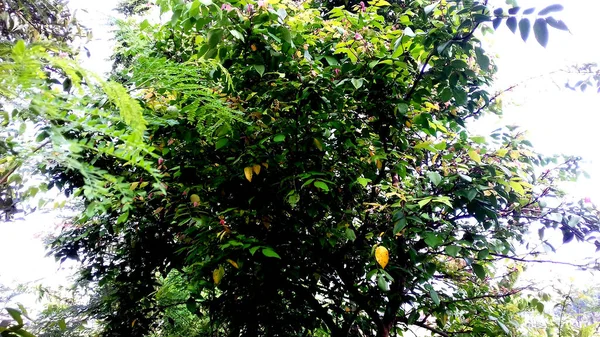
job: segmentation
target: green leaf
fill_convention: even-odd
[[[292,38],[291,33],[289,29],[283,26],[279,27],[281,35],[283,41],[284,41],[291,44],[292,42]]]
[[[257,250],[261,248],[260,246],[256,246],[251,248],[250,247],[249,252],[252,254],[250,255],[254,255]]]
[[[542,18],[537,18],[533,26],[533,29],[535,37],[539,44],[543,46],[544,47],[546,47],[548,42],[548,29],[547,25],[546,20]]]
[[[121,224],[126,222],[129,216],[129,212],[127,211],[123,213],[117,218],[117,224]]]
[[[313,185],[318,188],[325,191],[329,191],[329,187],[328,186],[325,182],[321,181],[315,181]]]
[[[511,334],[509,329],[508,329],[506,325],[498,320],[496,322],[501,329],[508,335],[510,335]]]
[[[441,182],[442,181],[442,177],[438,172],[432,171],[427,172],[427,174],[430,181],[436,186],[438,186]]]
[[[372,181],[371,179],[366,178],[362,177],[358,177],[360,178],[357,178],[357,181],[361,186],[366,187],[368,183]]]
[[[324,57],[327,61],[330,66],[332,66],[339,65],[338,60],[331,56],[324,56]]]
[[[350,80],[355,89],[359,89],[363,84],[363,80],[362,78],[358,79],[354,78]]]
[[[21,337],[37,337],[31,333],[28,332],[22,329],[20,329],[16,331],[13,332],[17,335]]]
[[[478,64],[481,69],[485,71],[488,71],[490,66],[490,60],[489,58],[486,54],[485,56],[485,52],[482,48],[478,47],[475,50],[477,61]]]
[[[426,198],[418,202],[419,207],[422,208],[429,203],[432,199],[433,198]]]
[[[522,196],[526,195],[525,194],[525,191],[521,184],[519,182],[515,181],[509,181],[509,184],[514,191],[518,194]]]
[[[556,20],[556,19],[552,17],[549,17],[545,18],[547,24],[552,27],[560,30],[567,31],[569,30],[565,23],[561,20]]]
[[[404,35],[411,37],[415,37],[417,35],[414,32],[410,27],[406,27],[403,32]]]
[[[281,257],[272,249],[268,247],[264,248],[262,250],[263,255],[267,257],[271,257],[281,259]]]
[[[286,136],[283,134],[278,134],[274,136],[273,141],[277,143],[285,141]]]
[[[257,64],[253,65],[254,69],[258,72],[261,77],[262,77],[265,71],[265,67],[264,65],[260,65]]]
[[[427,16],[429,14],[438,6],[439,2],[436,2],[434,3],[424,7],[424,11]]]
[[[511,31],[512,33],[516,33],[517,27],[517,21],[516,17],[509,17],[506,21],[507,28],[508,27]]]
[[[538,12],[538,15],[546,15],[550,13],[555,12],[561,11],[565,8],[560,4],[553,4],[543,9]]]
[[[443,243],[443,238],[442,238],[436,234],[431,232],[429,232],[425,234],[424,242],[430,247],[432,248],[436,248],[438,246]]]
[[[13,54],[16,56],[21,56],[25,54],[26,46],[24,41],[22,40],[18,40],[15,44],[12,50]]]
[[[23,319],[20,311],[16,309],[12,308],[6,308],[5,310],[7,311],[12,318],[16,321],[18,325],[22,326],[23,324]]]
[[[529,19],[527,18],[522,18],[519,22],[519,29],[521,37],[524,40],[522,41],[527,41],[531,28],[531,24]]]
[[[212,0],[200,0],[201,3],[206,6],[209,6],[214,3],[213,2]]]
[[[484,279],[486,276],[486,272],[483,266],[482,266],[478,264],[472,264],[472,268],[475,275],[481,279]]]
[[[431,287],[429,290],[429,294],[433,301],[436,305],[439,305],[441,301],[440,300],[439,296],[435,290]]]
[[[352,228],[347,228],[345,232],[346,238],[351,241],[355,241],[356,240],[356,236],[354,230],[350,229]]]
[[[471,159],[479,164],[483,163],[482,162],[481,158],[479,154],[476,150],[470,150],[468,153],[468,155]]]
[[[237,39],[242,41],[243,43],[245,40],[244,36],[243,34],[236,30],[230,30],[231,35]]]
[[[393,218],[395,222],[393,230],[393,234],[395,235],[402,231],[406,226],[407,225],[407,221],[404,212],[400,211],[396,211],[398,212],[394,213],[394,218]]]
[[[445,247],[445,251],[449,256],[456,257],[460,251],[462,247],[451,245]]]
[[[390,290],[390,287],[388,282],[382,274],[381,273],[378,277],[377,283],[379,288],[383,291],[386,292]]]
[[[221,138],[215,142],[215,149],[218,150],[224,147],[229,143],[229,139],[227,138]]]
[[[223,34],[223,31],[220,29],[215,29],[208,32],[207,37],[208,44],[210,48],[214,48],[221,42]]]
[[[65,331],[67,328],[67,327],[66,323],[64,319],[60,319],[59,321],[58,319],[58,324],[59,328],[61,331]]]

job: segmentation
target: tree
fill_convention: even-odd
[[[325,16],[308,4],[275,1],[263,2],[159,1],[162,12],[173,11],[172,21],[163,25],[142,24],[121,30],[115,77],[140,99],[147,113],[149,138],[155,151],[163,189],[144,183],[151,179],[147,173],[105,160],[95,162],[112,175],[121,177],[135,194],[132,198],[93,199],[73,227],[57,238],[52,247],[58,258],[77,257],[83,262],[81,278],[97,285],[102,298],[94,313],[106,323],[105,336],[142,336],[153,330],[159,333],[171,317],[156,295],[158,279],[177,274],[180,300],[168,304],[209,321],[197,335],[262,336],[391,336],[417,327],[441,336],[515,335],[520,323],[513,296],[523,290],[514,286],[520,263],[536,262],[540,247],[553,248],[544,238],[544,231],[561,230],[565,241],[591,242],[597,246],[598,210],[587,202],[567,202],[557,183],[578,176],[577,158],[540,157],[516,127],[505,127],[487,136],[473,135],[465,124],[489,111],[500,111],[489,88],[496,68],[476,37],[476,32],[496,29],[503,23],[526,40],[531,29],[540,45],[548,42],[548,26],[566,30],[565,24],[550,15],[562,8],[556,5],[541,9],[489,9],[487,2],[417,1],[391,9],[386,1],[365,2],[352,11],[334,8]],[[539,240],[525,234],[539,227]],[[385,20],[393,9],[397,21]]]

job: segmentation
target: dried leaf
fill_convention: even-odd
[[[259,165],[254,165],[253,164],[252,169],[254,173],[254,174],[258,175],[259,174],[261,170],[261,166]]]

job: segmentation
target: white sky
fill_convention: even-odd
[[[527,82],[502,97],[505,104],[503,119],[490,118],[476,126],[482,135],[500,125],[517,124],[529,130],[529,137],[538,151],[548,154],[561,153],[580,155],[589,162],[588,171],[593,177],[589,180],[583,180],[574,185],[570,192],[579,197],[591,197],[593,201],[600,203],[600,153],[597,149],[600,138],[600,133],[597,129],[600,121],[600,95],[591,90],[586,93],[574,92],[564,88],[564,75],[556,75]],[[545,49],[537,44],[532,33],[529,41],[525,44],[518,35],[513,35],[504,24],[490,39],[491,48],[499,58],[495,61],[499,67],[496,84],[499,89],[576,63],[589,62],[600,62],[600,52],[597,41],[597,15],[600,11],[600,0],[547,1],[543,0],[519,0],[520,6],[542,8],[549,4],[560,2],[565,6],[565,10],[555,16],[565,21],[573,34],[551,29],[549,46]],[[0,224],[0,283],[13,286],[25,282],[38,282],[49,285],[65,284],[65,272],[57,272],[59,266],[50,258],[45,258],[45,249],[38,234],[55,225],[58,221],[50,214],[32,214],[26,220]],[[93,57],[83,62],[87,67],[99,73],[110,71],[110,63],[105,61],[111,55],[110,27],[103,26],[111,16],[116,15],[109,10],[117,5],[118,0],[91,1],[87,0],[70,0],[71,9],[87,9],[87,13],[78,10],[77,16],[83,24],[93,29],[95,39],[87,45]],[[589,282],[593,279],[586,273],[574,273],[573,269],[546,265],[533,267],[526,275],[537,280],[551,280],[558,276],[565,277],[576,276]],[[594,252],[572,245],[561,249],[555,258],[572,261]]]

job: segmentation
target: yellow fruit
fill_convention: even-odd
[[[244,168],[244,174],[247,180],[250,182],[252,181],[253,167],[249,166]]]
[[[388,263],[389,259],[389,254],[388,249],[382,246],[378,246],[375,251],[375,256],[376,260],[381,267],[385,268]]]
[[[259,174],[261,170],[261,166],[259,165],[253,165],[252,169],[253,169],[254,174],[258,175]]]
[[[193,203],[199,203],[200,201],[200,197],[196,194],[192,194],[190,197],[190,201]]]

